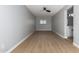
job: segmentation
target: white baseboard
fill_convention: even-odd
[[[38,29],[35,31],[51,31],[51,29]]]
[[[63,37],[66,39],[69,37],[65,36]]]
[[[65,39],[67,39],[67,37],[60,34],[56,32],[55,31],[56,34]]]
[[[73,41],[73,45],[78,48],[79,48],[79,45],[74,42]]]
[[[28,34],[26,37],[16,44],[10,49],[7,51],[6,52],[6,53],[10,53],[11,52],[18,46],[25,40],[35,32],[31,32],[33,33]]]

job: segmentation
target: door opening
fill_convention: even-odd
[[[73,6],[71,7],[67,10],[67,34],[69,35],[67,35],[69,39],[71,39],[73,42]]]

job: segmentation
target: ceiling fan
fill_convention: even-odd
[[[43,10],[47,12],[52,12],[49,10],[45,7],[43,7]]]

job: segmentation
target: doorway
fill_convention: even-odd
[[[67,38],[73,41],[73,6],[71,6],[71,7],[67,9]]]

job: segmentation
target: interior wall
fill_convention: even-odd
[[[7,51],[19,42],[24,38],[35,30],[35,26],[34,22],[35,18],[28,10],[26,7],[26,6],[21,5],[23,6],[19,5],[9,6],[5,5],[7,6],[0,6],[0,51],[5,52]]]
[[[36,17],[36,31],[51,31],[52,30],[51,25],[51,17],[47,16],[48,17]],[[40,20],[42,19],[45,19],[47,22],[47,24],[40,24]]]
[[[74,16],[73,25],[74,23],[73,28],[74,38],[73,42],[74,40],[74,43],[78,45],[79,48],[79,5],[75,5],[74,8]]]
[[[64,29],[65,23],[64,25],[65,19],[64,15],[65,16],[64,10],[64,8],[61,10],[52,17],[52,28],[53,32],[54,32],[64,38],[64,31],[65,33]]]

